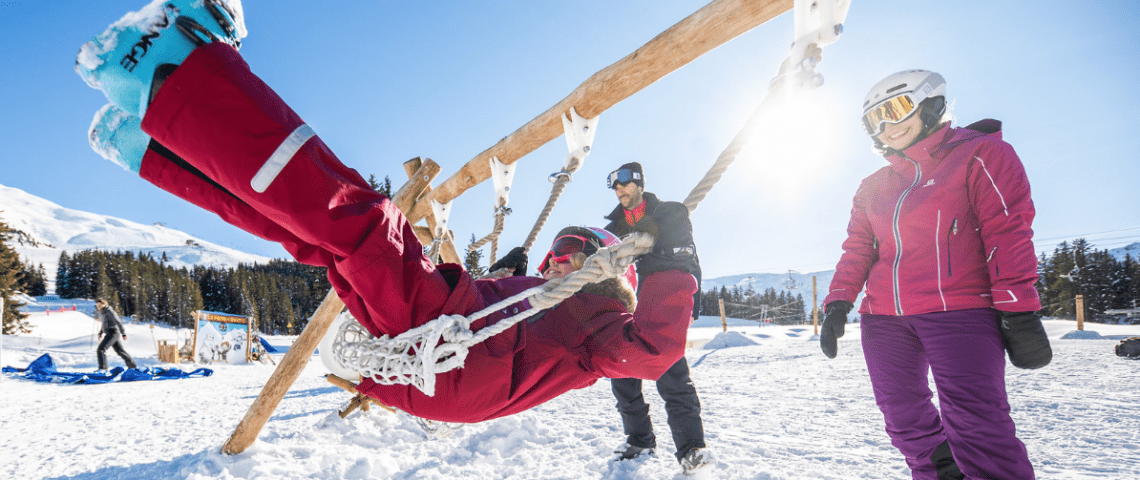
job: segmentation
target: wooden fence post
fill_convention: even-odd
[[[812,277],[813,293],[812,323],[813,327],[813,332],[818,335],[819,332],[818,327],[818,311],[817,288],[817,277],[813,275]]]
[[[721,317],[723,331],[727,332],[727,327],[725,310],[723,297],[722,299],[718,299],[720,314],[720,319]]]
[[[1076,303],[1076,308],[1077,330],[1083,330],[1084,314],[1083,295],[1076,295],[1075,301]]]

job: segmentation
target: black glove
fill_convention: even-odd
[[[654,213],[643,218],[632,227],[633,231],[650,233],[655,239],[653,251],[638,258],[637,265],[639,275],[646,276],[661,271],[676,269],[695,275],[699,271],[699,267],[691,231],[687,208],[676,202],[661,203]]]
[[[1009,359],[1014,366],[1023,369],[1034,369],[1044,367],[1050,363],[1052,356],[1050,343],[1039,316],[1034,312],[1001,312],[1001,319],[1000,330],[1003,343],[1008,353]]]
[[[514,247],[508,254],[497,261],[490,267],[490,271],[493,272],[505,268],[514,268],[513,276],[525,276],[528,264],[528,257],[523,247]]]
[[[837,354],[837,338],[842,337],[845,333],[845,326],[847,322],[847,316],[854,306],[851,302],[839,300],[829,303],[825,308],[825,318],[821,327],[820,340],[820,345],[823,352],[828,358],[835,358]]]

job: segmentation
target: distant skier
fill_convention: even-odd
[[[1038,314],[1040,301],[1034,285],[1038,277],[1031,227],[1035,212],[1026,173],[1012,147],[1001,140],[1000,121],[984,120],[963,128],[953,128],[946,117],[945,82],[941,74],[910,69],[887,77],[872,88],[863,103],[863,126],[889,164],[865,179],[856,193],[842,255],[824,301],[826,316],[820,335],[821,349],[833,359],[856,295],[866,288],[860,311],[863,350],[876,399],[893,444],[903,453],[914,479],[988,478],[1018,480],[1035,478],[1024,444],[1016,437],[1005,387],[1005,348],[1012,364],[1020,368],[1041,368],[1051,361],[1051,348]],[[927,372],[932,372],[940,399],[938,409],[932,402]]]
[[[100,342],[97,348],[98,370],[108,370],[106,352],[107,348],[112,348],[123,360],[128,368],[137,368],[136,363],[125,349],[123,343],[128,339],[119,315],[110,307],[105,299],[99,298],[95,304],[94,319],[102,324],[99,332]]]
[[[172,0],[153,2],[140,12],[129,14],[81,48],[76,69],[88,84],[103,91],[113,103],[98,113],[89,134],[93,148],[157,186],[214,213],[235,226],[282,245],[300,262],[327,267],[330,283],[356,319],[374,336],[397,335],[446,314],[467,315],[546,282],[524,274],[495,280],[474,280],[458,264],[435,265],[427,258],[408,221],[389,199],[375,191],[356,171],[346,167],[285,102],[255,75],[235,48],[245,33],[237,0]],[[604,377],[657,378],[682,356],[696,282],[685,263],[662,258],[656,273],[645,278],[638,295],[639,309],[602,291],[584,291],[470,348],[463,368],[437,374],[433,397],[409,385],[381,385],[366,377],[358,390],[419,417],[448,422],[476,422],[520,412]],[[618,240],[613,235],[587,229],[556,242],[541,271]],[[679,236],[681,224],[647,219],[641,227],[656,234],[656,246],[671,249]],[[474,331],[513,315],[526,306],[517,305],[471,323]]]

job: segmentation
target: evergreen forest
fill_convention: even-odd
[[[56,294],[62,298],[105,299],[122,315],[134,317],[136,321],[161,323],[177,327],[191,327],[194,311],[204,310],[255,317],[261,331],[270,334],[299,334],[330,288],[325,269],[284,260],[228,268],[197,266],[191,269],[168,266],[165,258],[131,252],[85,250],[74,253],[62,252],[56,274]],[[1082,296],[1086,320],[1110,323],[1140,323],[1140,316],[1135,311],[1140,301],[1140,262],[1128,255],[1122,261],[1082,239],[1059,244],[1051,255],[1040,254],[1038,272],[1043,316],[1075,319],[1077,294]],[[723,300],[726,316],[784,325],[810,323],[803,294],[769,288],[763,292],[737,287],[723,287],[702,292],[701,315],[718,316]],[[0,293],[11,300],[16,291],[34,296],[47,294],[47,277],[42,266],[24,265],[11,248],[0,242]],[[26,332],[26,315],[20,314],[20,301],[5,301],[4,333]],[[481,250],[470,250],[465,259],[465,267],[478,277],[484,272]],[[0,239],[7,239],[4,226],[0,223]]]

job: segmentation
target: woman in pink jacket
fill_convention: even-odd
[[[863,180],[855,196],[843,252],[824,302],[826,315],[820,338],[823,353],[834,359],[849,313],[860,291],[866,291],[860,308],[863,349],[875,396],[893,444],[903,453],[915,479],[989,478],[1015,480],[1035,477],[1024,446],[1016,437],[1004,384],[1005,349],[1015,367],[1039,368],[1052,359],[1049,344],[1036,310],[1040,309],[1031,225],[1035,213],[1024,168],[1011,146],[1001,140],[1000,121],[984,120],[964,128],[953,128],[946,119],[945,80],[935,72],[911,70],[889,76],[871,89],[864,103],[863,125],[889,164]],[[939,395],[939,408],[934,406],[927,373],[932,372]]]

